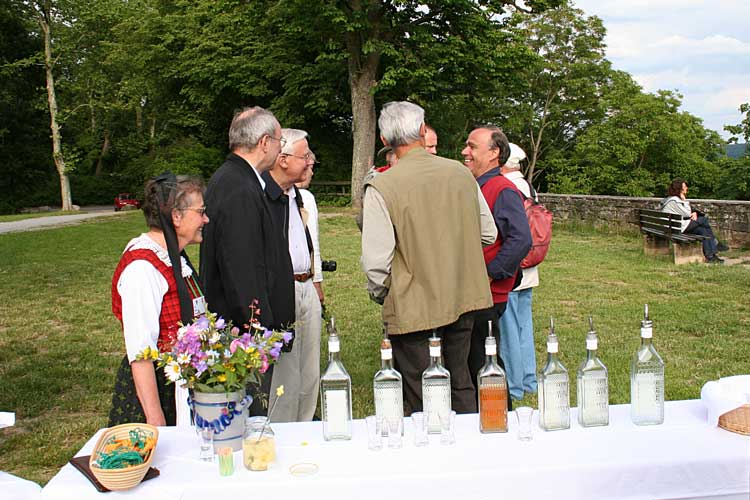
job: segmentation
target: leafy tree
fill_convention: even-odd
[[[605,30],[600,19],[596,17],[586,17],[582,11],[565,2],[561,7],[530,16],[513,16],[512,28],[529,47],[536,57],[520,71],[520,85],[509,88],[504,111],[507,117],[504,127],[509,134],[524,145],[529,159],[527,178],[531,182],[538,173],[538,162],[550,148],[558,153],[574,146],[576,136],[588,125],[602,119],[600,100],[610,73],[610,63],[605,58]]]
[[[180,60],[180,72],[187,82],[182,91],[193,102],[210,102],[215,96],[232,97],[228,102],[252,101],[270,104],[285,124],[302,124],[315,119],[329,123],[346,138],[351,130],[353,203],[358,206],[361,181],[372,160],[376,143],[376,97],[422,100],[429,98],[444,99],[457,92],[468,94],[472,85],[480,96],[488,81],[502,76],[503,58],[493,56],[505,36],[501,36],[506,6],[521,10],[512,0],[397,1],[377,0],[290,0],[286,2],[177,2],[181,10],[185,49]],[[527,1],[524,10],[540,9],[557,4],[558,0]]]
[[[745,115],[739,124],[735,125],[728,125],[723,128],[735,136],[730,138],[728,142],[735,143],[739,140],[737,136],[742,136],[744,139],[746,144],[750,143],[750,103],[742,103],[739,108],[740,113]]]
[[[42,41],[41,58],[45,72],[45,76],[47,99],[47,108],[49,113],[52,144],[52,156],[59,178],[62,210],[72,210],[72,199],[68,174],[69,168],[66,164],[62,146],[62,137],[57,96],[55,86],[56,80],[55,71],[57,67],[57,55],[55,40],[59,30],[64,31],[66,26],[72,21],[71,6],[66,0],[38,0],[27,2],[15,2],[16,6],[37,23],[38,29],[38,35]],[[37,58],[32,56],[27,62],[33,61]],[[18,65],[25,61],[17,61]]]
[[[660,196],[671,178],[683,177],[690,183],[693,196],[707,196],[713,194],[720,172],[714,162],[718,157],[721,140],[717,133],[704,128],[700,119],[686,112],[679,111],[681,96],[673,92],[661,90],[655,94],[645,93],[626,73],[616,73],[613,82],[613,87],[603,99],[608,113],[601,122],[589,126],[579,137],[572,155],[567,161],[556,160],[554,173],[551,177],[551,189],[556,191],[567,189],[593,194],[607,194],[633,196]]]
[[[44,85],[44,75],[40,70],[41,40],[30,31],[25,13],[17,4],[8,0],[0,0],[0,79],[3,83],[0,88],[0,190],[3,194],[0,200],[0,213],[11,213],[16,207],[37,201],[41,204],[50,204],[56,198],[44,198],[48,190],[41,187],[48,184],[47,179],[54,174],[54,166],[50,160],[47,146],[49,137],[48,120],[45,116],[40,90]]]

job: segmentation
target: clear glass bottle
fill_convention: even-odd
[[[486,363],[477,375],[478,398],[478,404],[480,420],[480,432],[484,433],[507,432],[508,398],[507,380],[505,372],[497,363],[497,346],[495,338],[492,334],[492,321],[488,321],[488,335],[485,342]]]
[[[590,330],[587,334],[586,339],[587,356],[577,372],[577,391],[578,423],[584,427],[609,425],[608,378],[608,369],[597,356],[598,338],[593,325],[593,318],[589,316]]]
[[[428,433],[437,434],[441,433],[440,417],[450,414],[451,408],[451,385],[449,371],[442,366],[441,347],[441,340],[434,334],[429,340],[430,364],[422,375],[423,410],[427,419]]]
[[[329,361],[328,366],[320,380],[321,406],[324,440],[349,440],[352,436],[352,404],[351,379],[340,358],[340,344],[335,325],[335,320],[332,316],[327,326],[329,337],[328,343],[329,355]]]
[[[652,322],[649,318],[647,303],[644,308],[644,318],[641,324],[641,343],[631,361],[631,420],[638,425],[651,425],[662,424],[664,420],[664,363],[652,344]]]
[[[402,376],[393,366],[391,343],[387,336],[387,329],[384,327],[384,335],[382,340],[380,349],[381,353],[381,369],[374,375],[373,384],[375,407],[375,413],[379,420],[385,421],[396,419],[403,419],[403,401]],[[383,435],[387,435],[387,429],[383,425]]]
[[[548,356],[546,365],[539,374],[538,385],[539,425],[545,431],[568,429],[570,425],[569,382],[568,371],[558,359],[558,339],[554,330],[554,320],[550,318],[550,329],[547,341],[547,348]]]

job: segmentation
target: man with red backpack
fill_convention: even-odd
[[[535,394],[537,390],[536,369],[532,314],[532,289],[540,284],[537,265],[521,269],[522,277],[521,283],[509,293],[505,312],[500,320],[501,339],[500,344],[501,356],[504,360],[508,384],[511,396],[515,400],[521,400],[525,392]],[[526,199],[537,201],[536,193],[532,191],[521,170],[521,162],[526,159],[526,153],[518,146],[510,143],[510,155],[501,170],[503,176],[514,184]]]
[[[484,312],[484,316],[475,317],[469,361],[470,370],[476,384],[476,375],[485,361],[484,343],[488,333],[488,321],[492,321],[494,334],[500,346],[502,341],[499,337],[498,322],[505,310],[509,292],[520,282],[520,263],[532,247],[532,240],[521,193],[511,181],[502,176],[500,167],[505,164],[510,155],[510,146],[507,138],[500,128],[493,126],[482,126],[471,132],[461,153],[464,158],[464,162],[476,179],[491,211],[498,231],[498,237],[495,243],[484,248],[484,254],[493,302],[493,308]]]

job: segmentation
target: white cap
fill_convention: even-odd
[[[510,155],[506,163],[506,167],[516,169],[520,168],[520,164],[527,156],[523,149],[514,143],[509,144],[510,151]]]

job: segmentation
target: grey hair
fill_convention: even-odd
[[[256,106],[254,107],[246,107],[236,112],[231,123],[229,131],[229,148],[233,151],[240,149],[250,150],[254,149],[265,135],[273,136],[276,128],[280,126],[278,121],[274,115],[269,110]]]
[[[420,129],[424,122],[424,109],[417,105],[406,101],[399,101],[397,102],[390,102],[384,105],[379,116],[378,125],[382,136],[387,144],[393,147],[415,143],[421,140]]]
[[[306,131],[298,129],[285,128],[281,130],[282,134],[282,137],[286,139],[286,142],[282,148],[280,154],[289,155],[294,154],[293,148],[295,143],[309,137],[308,133]]]

